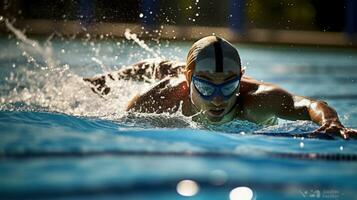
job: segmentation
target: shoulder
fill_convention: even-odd
[[[243,76],[241,81],[240,92],[242,95],[251,96],[257,96],[276,95],[280,95],[289,94],[288,92],[279,86],[271,83],[262,82],[252,78],[251,77]]]
[[[151,87],[147,90],[136,96],[128,105],[127,110],[131,110],[145,112],[154,112],[158,113],[167,111],[170,112],[176,111],[181,101],[186,101],[187,97],[188,99],[189,91],[187,85],[187,83],[183,77],[179,76],[180,77],[168,77],[156,83]]]
[[[285,90],[278,86],[270,83],[261,82],[254,79],[247,77],[243,77],[241,83],[241,87],[242,91],[240,91],[240,111],[239,116],[244,119],[258,123],[262,123],[274,118],[282,107],[284,107],[293,105],[293,100],[292,95]]]
[[[152,85],[151,87],[144,91],[144,95],[146,93],[155,93],[153,94],[159,93],[163,93],[168,91],[177,90],[186,90],[188,89],[186,80],[184,78],[181,74],[180,76],[176,77],[166,77]]]
[[[257,110],[261,110],[266,113],[268,110],[276,110],[281,108],[281,106],[294,105],[294,99],[292,94],[280,87],[274,84],[259,81],[249,78],[245,78],[247,79],[242,79],[242,84],[243,88],[240,92],[242,109]]]

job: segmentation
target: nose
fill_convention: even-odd
[[[222,105],[224,101],[223,97],[219,95],[215,95],[212,99],[211,102],[213,105],[218,107]]]

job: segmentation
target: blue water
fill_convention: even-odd
[[[101,98],[91,92],[87,85],[80,78],[114,70],[152,55],[131,41],[123,40],[68,39],[54,38],[47,44],[44,38],[36,38],[41,48],[12,37],[0,39],[0,199],[188,199],[229,199],[229,194],[235,187],[248,186],[253,192],[256,199],[356,199],[357,177],[357,141],[314,139],[292,136],[314,130],[317,126],[310,122],[301,121],[293,122],[280,120],[278,125],[271,127],[263,127],[248,122],[236,121],[217,127],[205,127],[179,114],[135,114],[122,112],[127,102],[135,93],[150,86],[146,83],[124,82],[115,83],[113,93],[106,99]],[[319,98],[326,101],[337,110],[343,123],[348,127],[357,128],[357,50],[307,47],[281,47],[237,44],[247,74],[263,81],[275,83],[296,94]],[[162,56],[183,61],[190,46],[189,42],[162,41],[160,46],[153,42],[146,43]],[[199,191],[191,197],[184,197],[177,192],[177,183],[187,179],[198,183]]]

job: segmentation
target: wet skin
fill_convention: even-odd
[[[246,76],[242,76],[239,89],[232,97],[226,100],[219,96],[214,97],[209,101],[202,99],[194,87],[190,96],[190,90],[191,78],[193,74],[198,77],[213,82],[211,83],[219,84],[241,75],[232,73],[230,74],[217,73],[186,71],[185,76],[173,77],[168,77],[160,81],[147,91],[133,98],[129,103],[127,109],[129,111],[133,111],[159,113],[166,112],[172,113],[177,111],[181,104],[182,107],[182,113],[187,116],[192,116],[201,110],[211,122],[219,122],[235,104],[238,97],[240,102],[235,111],[235,118],[246,120],[256,123],[260,123],[274,117],[291,120],[310,120],[321,126],[315,132],[338,135],[345,139],[352,138],[357,138],[357,131],[352,129],[345,128],[341,123],[335,110],[322,101],[315,100],[300,96],[293,95],[279,87],[275,85],[261,82]],[[245,74],[242,70],[241,74]]]

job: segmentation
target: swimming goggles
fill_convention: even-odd
[[[195,76],[192,76],[192,82],[191,82],[199,93],[202,98],[206,100],[210,100],[215,96],[221,96],[226,100],[228,99],[234,94],[238,87],[240,82],[240,78],[239,76],[236,78],[225,82],[220,84],[216,84],[212,83],[209,81],[201,79]]]

